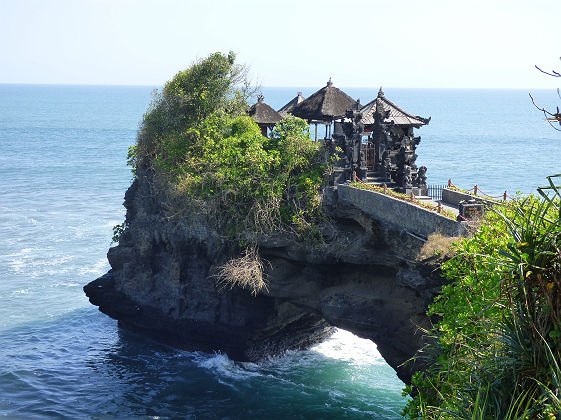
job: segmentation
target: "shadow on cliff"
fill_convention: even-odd
[[[220,238],[204,221],[204,215],[196,215],[173,223],[168,220],[145,178],[139,175],[126,193],[127,227],[117,246],[108,250],[111,271],[83,288],[91,301],[103,312],[119,321],[119,326],[187,350],[223,351],[233,359],[243,361],[257,361],[290,349],[304,349],[325,339],[338,327],[375,342],[383,357],[403,381],[408,382],[413,372],[423,367],[417,361],[404,365],[425,343],[419,327],[428,328],[431,323],[424,312],[442,284],[439,271],[433,265],[416,261],[425,239],[367,215],[360,210],[337,200],[336,190],[327,190],[325,205],[337,231],[337,242],[325,247],[311,247],[283,237],[265,237],[258,243],[261,257],[268,262],[266,272],[268,290],[253,296],[249,291],[240,289],[220,290],[212,273],[230,257]]]

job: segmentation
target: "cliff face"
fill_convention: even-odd
[[[426,308],[441,284],[439,273],[432,266],[414,261],[424,241],[393,226],[384,224],[337,201],[336,192],[330,191],[325,207],[334,219],[334,239],[329,246],[315,248],[301,245],[285,237],[266,237],[259,242],[259,252],[265,263],[268,288],[253,297],[249,291],[238,288],[221,290],[216,284],[215,269],[232,257],[222,239],[200,217],[192,216],[178,220],[166,218],[159,199],[152,194],[148,173],[140,173],[125,195],[127,228],[120,238],[119,245],[108,250],[111,271],[84,287],[91,302],[103,312],[119,321],[120,326],[182,348],[225,352],[233,359],[254,361],[290,349],[305,348],[327,337],[335,326],[375,341],[382,356],[407,383],[413,371],[421,366],[413,364],[400,366],[424,344],[418,327],[428,327]]]

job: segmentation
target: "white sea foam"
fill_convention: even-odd
[[[299,350],[287,350],[282,353],[270,356],[260,360],[258,364],[250,363],[244,363],[249,370],[255,370],[271,368],[282,370],[289,370],[293,369],[295,365],[302,366],[309,364],[313,364],[314,362],[306,353]]]
[[[83,276],[92,274],[95,275],[102,275],[108,268],[108,263],[106,259],[107,258],[103,258],[98,260],[95,264],[84,267],[79,268],[79,274]]]
[[[83,229],[84,228],[77,228],[79,229],[75,229],[74,238],[76,239],[80,239],[84,237],[85,233]]]
[[[31,275],[36,277],[45,275],[50,276],[56,276],[66,274],[74,273],[77,267],[73,264],[68,264],[76,257],[72,256],[66,256],[44,261],[46,260],[36,261],[32,262],[29,268],[29,271]]]
[[[6,255],[4,259],[7,259],[7,264],[11,269],[15,273],[19,274],[23,273],[30,262],[29,260],[32,258],[35,250],[34,248],[24,248],[18,252]]]
[[[77,287],[82,285],[80,283],[66,282],[60,282],[52,285],[52,287]]]
[[[11,294],[11,296],[14,296],[22,294],[27,294],[29,293],[31,289],[29,288],[25,288],[27,289],[22,289],[13,291]]]
[[[41,261],[36,262],[34,265],[38,266],[51,267],[55,267],[62,266],[69,262],[75,258],[74,256],[64,256],[58,258]]]
[[[245,379],[249,377],[259,376],[261,375],[257,372],[246,369],[241,363],[234,362],[233,360],[229,359],[227,355],[220,353],[216,353],[211,355],[200,353],[195,358],[195,362],[199,367],[207,369],[216,374],[222,378],[237,379],[235,380]]]
[[[67,264],[74,259],[74,256],[61,256],[54,258],[46,256],[46,252],[50,251],[49,249],[29,248],[25,248],[18,252],[10,254],[3,258],[7,260],[7,265],[14,274],[24,274],[30,277],[37,277],[43,275],[47,275],[51,276],[70,272],[74,265]]]
[[[282,371],[287,372],[302,368],[308,368],[316,366],[319,358],[325,357],[331,359],[338,360],[350,363],[351,365],[364,367],[373,366],[382,366],[387,365],[378,351],[375,343],[369,340],[361,338],[345,330],[337,329],[333,335],[321,343],[314,346],[308,351],[289,350],[279,355],[270,356],[256,364],[250,363],[243,363],[245,370],[262,374],[266,374],[265,370],[272,369],[278,372]]]
[[[27,256],[32,253],[35,249],[33,248],[24,248],[18,252],[6,255],[8,257],[23,257]]]
[[[342,360],[350,362],[355,365],[384,365],[385,363],[377,349],[376,344],[369,340],[358,337],[348,331],[337,329],[337,331],[328,339],[310,349],[332,359]]]

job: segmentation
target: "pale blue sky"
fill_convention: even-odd
[[[336,86],[442,87],[551,88],[561,84],[533,69],[534,63],[549,69],[561,69],[559,41],[560,33],[561,0],[446,0],[380,0],[332,1],[283,0],[279,1],[161,0],[0,0],[0,83],[50,83],[160,85],[193,61],[212,52],[234,50],[240,61],[250,65],[253,80],[265,86],[322,86],[331,75]]]

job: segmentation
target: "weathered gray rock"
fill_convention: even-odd
[[[149,173],[141,172],[127,192],[124,205],[127,209],[127,227],[117,247],[109,249],[108,257],[112,270],[83,288],[90,299],[101,311],[118,320],[120,326],[183,348],[210,351],[221,350],[234,359],[255,361],[291,349],[307,348],[331,334],[333,327],[339,327],[374,341],[382,355],[404,381],[408,381],[413,371],[422,367],[418,362],[403,365],[424,343],[418,327],[428,328],[429,321],[425,313],[429,303],[441,284],[439,272],[415,259],[423,243],[422,239],[366,215],[360,210],[338,202],[336,192],[330,191],[326,198],[326,205],[334,220],[333,239],[327,246],[313,248],[282,235],[258,238],[260,254],[265,261],[268,289],[255,296],[243,289],[221,290],[213,276],[216,268],[232,257],[220,236],[204,223],[204,218],[193,215],[176,220],[166,218],[159,198],[152,193]]]

